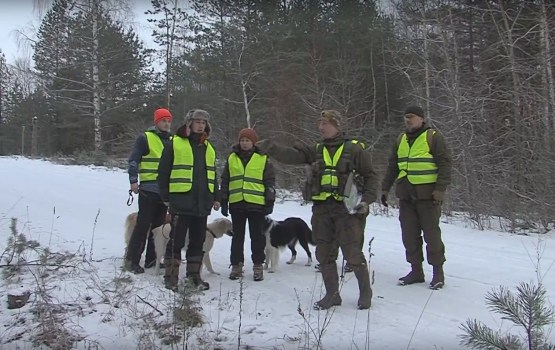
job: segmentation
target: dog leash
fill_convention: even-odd
[[[129,195],[127,202],[127,206],[131,206],[133,203],[134,199],[133,195],[133,191],[131,189],[128,191]]]

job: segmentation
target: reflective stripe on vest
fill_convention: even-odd
[[[141,158],[141,162],[139,164],[139,182],[150,181],[157,181],[157,174],[160,158],[163,151],[164,145],[160,137],[156,133],[152,132],[145,132],[149,153]]]
[[[338,193],[339,187],[339,181],[336,170],[337,165],[342,156],[343,155],[350,158],[350,150],[353,144],[357,144],[358,140],[351,140],[343,143],[336,151],[332,159],[329,152],[325,146],[322,147],[322,155],[325,167],[320,180],[320,194],[312,196],[312,200],[320,201],[325,200],[332,195],[337,200],[342,200],[343,196]],[[320,143],[315,147],[320,148]],[[348,147],[345,147],[346,143]]]
[[[170,176],[169,193],[179,193],[188,192],[191,190],[193,181],[193,173],[194,157],[192,148],[188,138],[174,137],[172,143],[174,154],[173,166]],[[215,185],[215,169],[216,153],[211,143],[206,140],[204,143],[206,147],[206,152],[205,156],[208,184],[208,188],[211,193],[214,193]]]
[[[416,185],[421,184],[428,184],[435,183],[437,179],[438,168],[430,151],[430,146],[428,143],[428,132],[435,133],[435,130],[428,130],[419,135],[410,147],[408,141],[406,134],[403,135],[399,144],[397,152],[399,174],[397,179],[400,179],[406,176],[409,182]]]
[[[254,152],[245,169],[240,158],[236,153],[231,153],[228,159],[230,176],[229,187],[229,203],[234,203],[243,201],[254,204],[265,205],[265,187],[263,181],[264,170],[266,164],[267,156],[256,153]]]

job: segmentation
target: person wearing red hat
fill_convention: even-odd
[[[143,273],[145,269],[139,265],[146,241],[148,240],[145,259],[145,268],[155,267],[156,256],[152,234],[151,230],[163,224],[166,216],[167,207],[161,199],[157,181],[157,173],[160,159],[164,148],[171,140],[171,135],[170,131],[172,119],[172,114],[168,109],[160,108],[154,111],[153,119],[154,125],[138,136],[128,160],[128,171],[131,192],[138,194],[138,212],[137,221],[127,248],[125,260],[125,269],[135,273]]]
[[[275,171],[267,156],[254,145],[258,140],[257,134],[253,128],[246,128],[239,131],[238,144],[234,145],[225,165],[221,178],[222,215],[228,216],[228,210],[232,217],[233,231],[230,259],[232,270],[228,278],[235,280],[243,276],[245,227],[248,220],[251,243],[251,257],[253,264],[253,281],[263,281],[263,264],[265,260],[265,252],[266,238],[263,233],[264,217],[272,213],[275,200]]]

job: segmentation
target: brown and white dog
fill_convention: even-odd
[[[209,253],[214,244],[214,240],[223,237],[224,234],[229,236],[233,236],[231,220],[225,218],[218,218],[207,224],[206,235],[203,247],[204,252],[203,264],[210,273],[219,274],[213,270]],[[171,217],[168,213],[164,224],[152,230],[156,255],[156,262],[155,273],[160,274],[160,263],[166,252],[166,246],[169,240],[171,228]],[[125,242],[127,247],[137,220],[137,211],[128,215],[125,221]],[[187,235],[183,250],[187,249],[189,241],[189,235]]]

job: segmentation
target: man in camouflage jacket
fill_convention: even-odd
[[[339,246],[345,258],[352,268],[358,281],[360,294],[358,302],[358,309],[368,309],[371,305],[372,293],[367,262],[360,245],[363,235],[361,218],[368,214],[368,206],[376,199],[377,176],[372,167],[371,160],[359,142],[346,137],[342,131],[341,114],[334,110],[326,110],[321,112],[319,120],[319,131],[322,137],[322,142],[310,147],[303,145],[288,147],[277,144],[269,140],[258,141],[257,146],[277,161],[288,164],[309,164],[312,170],[312,178],[307,180],[310,185],[305,189],[305,197],[313,202],[311,223],[316,247],[316,255],[326,290],[326,295],[313,306],[318,309],[327,309],[342,302],[338,288],[338,275],[336,259]],[[353,215],[348,212],[343,201],[347,179],[352,172],[362,179],[362,198]]]

